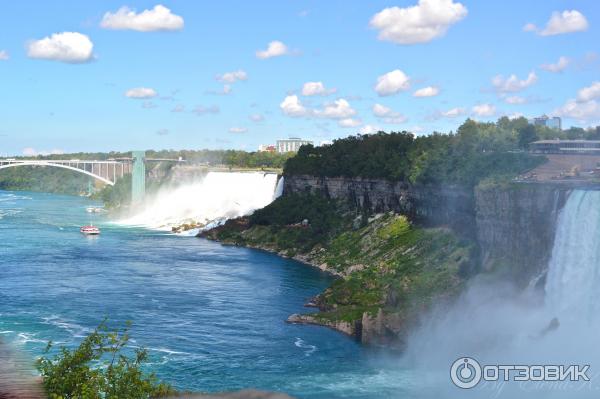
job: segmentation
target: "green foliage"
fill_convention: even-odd
[[[540,164],[545,159],[532,156],[519,150],[538,137],[524,118],[513,120],[502,118],[496,123],[484,123],[468,120],[460,126],[455,134],[442,134],[436,133],[426,136],[414,137],[411,133],[405,132],[379,133],[371,135],[359,135],[337,140],[332,145],[320,147],[302,146],[296,157],[287,160],[283,173],[291,175],[308,175],[333,177],[342,176],[351,177],[382,178],[419,184],[438,184],[445,183],[475,186],[481,179],[500,174],[517,174]]]
[[[37,368],[43,379],[43,386],[51,399],[87,398],[92,399],[136,399],[168,396],[176,392],[168,385],[159,382],[153,374],[145,375],[142,371],[142,366],[147,360],[147,352],[143,349],[136,349],[132,356],[124,355],[129,340],[128,327],[119,331],[109,331],[104,321],[99,327],[84,339],[78,348],[72,350],[62,347],[59,352],[54,358],[42,357],[37,361]],[[46,349],[47,354],[52,347],[51,342]]]
[[[62,193],[66,194],[77,195],[88,190],[89,177],[73,171],[51,167],[35,166],[20,166],[0,170],[0,190],[14,190],[43,192]]]
[[[114,186],[107,185],[92,197],[102,200],[106,207],[111,208],[117,208],[123,205],[128,205],[131,201],[131,195],[132,175],[126,175],[119,179],[118,179]]]

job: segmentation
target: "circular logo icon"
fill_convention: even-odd
[[[475,387],[480,381],[482,377],[482,370],[480,365],[474,358],[464,357],[456,360],[451,367],[450,374],[452,382],[458,387],[464,389],[469,389]]]

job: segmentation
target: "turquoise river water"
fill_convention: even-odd
[[[95,203],[82,198],[47,194],[0,191],[0,338],[33,359],[41,354],[49,339],[60,345],[72,346],[78,344],[84,335],[108,317],[112,326],[121,327],[131,320],[133,344],[147,348],[151,358],[150,369],[161,379],[182,390],[203,391],[222,391],[251,387],[285,392],[300,398],[381,398],[410,396],[411,383],[393,357],[362,346],[350,338],[326,328],[285,324],[288,314],[308,311],[302,304],[331,284],[331,278],[315,269],[261,251],[225,246],[202,239],[172,235],[150,230],[119,226],[100,216],[87,214],[85,208]],[[91,221],[102,227],[102,236],[87,239],[79,233],[79,227]]]

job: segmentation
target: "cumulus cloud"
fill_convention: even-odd
[[[373,113],[376,117],[381,118],[384,123],[391,124],[397,124],[406,122],[407,118],[399,112],[394,111],[390,108],[380,104],[375,104],[372,109]]]
[[[248,129],[244,127],[231,127],[230,129],[229,127],[229,132],[232,133],[243,133],[247,132]]]
[[[201,105],[200,105],[195,108],[192,112],[199,116],[205,115],[208,114],[216,114],[220,112],[220,108],[218,106],[214,105],[206,107]]]
[[[223,74],[218,75],[214,78],[218,81],[225,83],[232,84],[238,81],[246,81],[248,78],[247,73],[243,70],[239,70],[231,72],[227,72]]]
[[[467,8],[460,3],[456,3],[452,0],[419,0],[417,5],[405,8],[395,7],[386,8],[373,16],[370,22],[371,27],[379,30],[378,39],[405,45],[428,42],[434,39],[444,36],[450,26],[465,18],[468,13]]]
[[[566,69],[569,64],[570,64],[570,60],[567,57],[561,56],[556,63],[543,64],[539,67],[542,69],[550,72],[557,73],[561,72]]]
[[[303,117],[307,116],[311,113],[307,108],[303,106],[299,99],[297,95],[291,95],[286,97],[280,104],[280,108],[285,115],[292,117]]]
[[[326,104],[323,110],[316,110],[315,115],[319,117],[334,119],[345,119],[350,117],[356,114],[356,109],[352,108],[348,101],[342,98],[340,98],[332,103]]]
[[[379,127],[368,124],[364,126],[359,130],[360,135],[361,134],[372,134],[376,133],[381,130]]]
[[[264,121],[265,118],[264,117],[262,114],[253,114],[249,116],[249,119],[254,122],[260,122]]]
[[[275,40],[270,42],[266,50],[259,50],[255,53],[257,58],[262,59],[266,59],[274,57],[281,56],[289,54],[289,50],[287,46],[283,42]]]
[[[39,150],[39,151],[32,147],[27,147],[22,150],[22,152],[23,156],[32,157],[42,155],[40,156],[51,155],[59,155],[64,154],[64,151],[60,149],[46,150]]]
[[[439,88],[433,86],[429,86],[416,90],[413,94],[414,97],[430,97],[437,96],[440,92]]]
[[[571,118],[585,123],[590,122],[596,122],[600,121],[600,102],[593,100],[582,102],[572,99],[570,99],[560,108],[554,111],[555,114],[559,116]]]
[[[362,125],[362,121],[358,119],[348,118],[344,118],[346,119],[340,119],[338,122],[338,126],[345,128],[349,128],[356,127]]]
[[[529,73],[527,78],[522,80],[518,78],[514,73],[508,77],[500,75],[495,76],[492,80],[492,84],[496,91],[500,93],[516,92],[521,91],[532,85],[536,83],[538,78],[534,71]]]
[[[63,32],[54,34],[39,40],[33,40],[27,43],[26,47],[28,57],[35,59],[41,59],[57,61],[69,63],[84,63],[93,60],[93,44],[89,37],[83,34],[76,32]]]
[[[399,92],[408,90],[410,87],[410,80],[406,74],[402,71],[398,69],[387,73],[378,77],[377,82],[374,89],[378,94],[380,96],[387,96],[395,94]]]
[[[441,116],[448,118],[455,118],[461,116],[465,114],[465,109],[463,108],[457,107],[451,109],[447,111],[441,112]]]
[[[153,89],[152,88],[140,87],[136,87],[138,88],[133,88],[126,91],[125,94],[126,97],[136,99],[144,99],[153,98],[157,96],[157,92]]]
[[[581,102],[585,102],[599,98],[600,98],[600,81],[592,82],[592,85],[583,88],[578,91],[577,97],[577,101]]]
[[[166,7],[162,5],[157,5],[152,9],[143,11],[139,13],[127,7],[122,7],[114,13],[109,12],[105,13],[100,25],[103,28],[117,30],[132,30],[144,32],[157,31],[172,31],[184,29],[184,21],[182,17],[174,14]]]
[[[535,24],[531,23],[526,24],[523,28],[524,31],[535,32],[541,36],[549,36],[569,33],[583,31],[587,30],[589,26],[587,19],[582,13],[576,10],[566,10],[561,12],[553,12],[544,29],[538,28]]]
[[[329,95],[334,93],[338,90],[334,88],[330,89],[327,89],[322,82],[306,82],[303,86],[302,91],[302,95],[307,96],[312,96],[319,95],[324,96]]]
[[[516,95],[514,96],[508,96],[504,98],[504,102],[508,103],[506,104],[517,105],[525,104],[528,102],[526,98]]]
[[[4,61],[9,59],[10,57],[8,52],[4,50],[0,50],[0,61]]]
[[[496,114],[496,108],[494,105],[490,104],[480,104],[473,107],[472,106],[472,111],[474,115],[482,117],[488,117],[492,116]]]

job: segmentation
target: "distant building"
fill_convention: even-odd
[[[553,154],[591,154],[600,155],[600,140],[560,140],[556,139],[554,140],[543,140],[530,143],[529,148],[530,152],[536,153]]]
[[[299,138],[290,138],[288,139],[283,139],[277,140],[276,145],[276,149],[278,153],[297,152],[302,145],[309,144],[313,145],[313,141],[306,140]]]
[[[543,116],[533,118],[530,122],[531,123],[537,126],[545,126],[549,128],[560,130],[562,130],[562,122],[560,117],[549,117],[546,115],[541,115]]]
[[[260,152],[276,152],[276,147],[273,145],[266,145],[260,144],[258,150]]]

